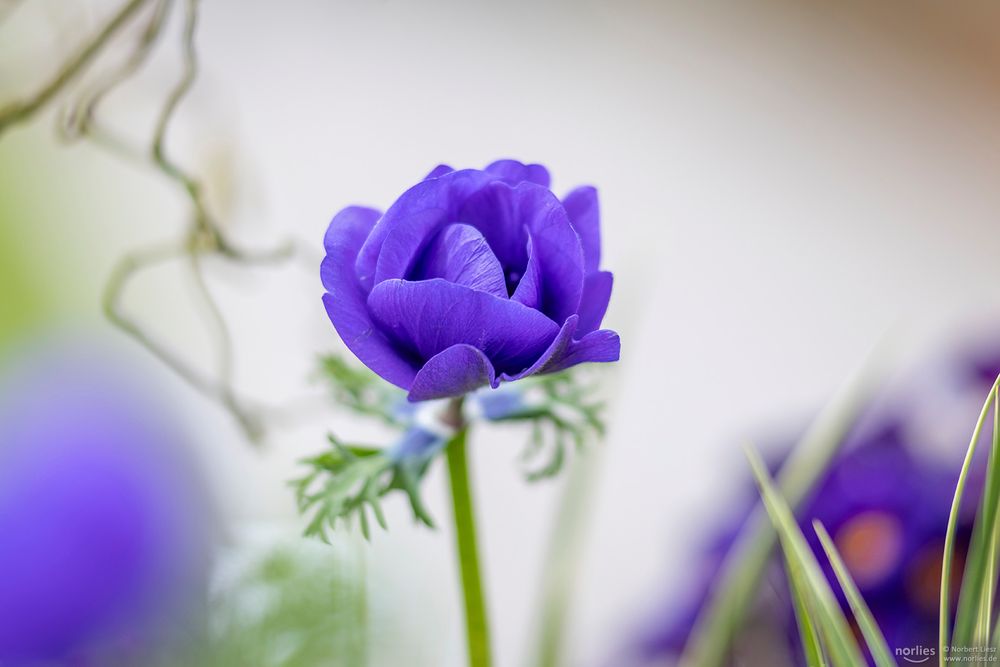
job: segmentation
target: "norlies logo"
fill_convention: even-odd
[[[932,647],[917,646],[913,647],[896,648],[895,653],[897,657],[901,657],[905,661],[916,664],[924,663],[928,661],[936,655],[936,649]]]
[[[996,647],[991,646],[981,647],[953,647],[945,647],[944,661],[955,663],[993,663],[1000,662],[1000,658]],[[896,648],[894,652],[896,656],[911,664],[920,664],[928,662],[937,655],[937,647],[913,646],[915,647]]]

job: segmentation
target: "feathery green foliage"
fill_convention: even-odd
[[[311,468],[310,473],[289,483],[295,490],[297,505],[302,514],[313,513],[305,531],[306,536],[315,536],[328,543],[327,528],[334,528],[338,519],[348,523],[354,518],[358,519],[363,536],[370,540],[369,511],[384,530],[387,526],[381,506],[381,498],[394,489],[404,492],[410,503],[415,519],[432,528],[434,524],[419,495],[419,482],[425,473],[430,460],[391,460],[382,449],[342,443],[332,433],[329,437],[331,449],[317,456],[306,459],[302,462]]]
[[[366,368],[359,367],[334,354],[320,356],[320,373],[327,382],[335,401],[356,413],[374,418],[393,426],[400,426],[399,422],[392,407],[405,397],[402,391],[384,381]]]
[[[565,371],[556,374],[539,376],[522,381],[519,389],[525,396],[524,407],[494,421],[530,422],[531,436],[521,455],[521,460],[525,467],[525,476],[528,481],[537,481],[554,477],[561,472],[566,462],[568,446],[573,445],[578,453],[590,442],[601,440],[606,432],[603,419],[604,403],[596,398],[597,385],[584,383],[574,371]],[[536,463],[547,451],[548,457],[540,465]]]

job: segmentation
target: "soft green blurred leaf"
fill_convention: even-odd
[[[721,667],[729,656],[732,643],[743,623],[774,549],[776,533],[765,513],[755,512],[727,556],[709,599],[701,611],[680,662],[685,667]],[[871,396],[877,374],[873,361],[878,356],[873,352],[872,358],[817,418],[801,441],[796,445],[782,469],[778,479],[781,493],[789,505],[796,506],[809,491],[838,450]]]
[[[26,181],[32,177],[24,172],[25,157],[17,151],[6,148],[0,151],[0,173],[5,174],[0,180],[0,358],[7,346],[43,325],[55,315],[58,301],[52,290],[51,272],[55,271],[64,272],[71,258],[59,256],[57,246],[53,246],[49,262],[40,263],[34,250],[42,240],[38,238],[38,226],[34,224],[37,213],[33,201],[25,193],[35,188],[29,188]]]
[[[366,664],[368,633],[368,612],[364,580],[335,557],[328,556],[322,559],[305,559],[279,549],[267,555],[241,577],[214,595],[206,612],[206,628],[184,646],[175,647],[160,664],[175,667],[354,667]]]
[[[858,626],[878,667],[894,667],[896,663],[882,633],[842,559],[832,539],[821,522],[814,521],[813,525],[851,608]]]
[[[803,601],[802,610],[809,617],[809,624],[816,629],[822,648],[821,653],[827,654],[835,667],[857,667],[865,663],[855,638],[834,594],[796,521],[791,509],[775,488],[764,464],[754,451],[748,451],[748,457],[766,509],[778,534],[786,560],[794,566],[789,581]]]
[[[807,598],[804,589],[806,585],[804,573],[798,564],[786,558],[785,562],[789,580],[791,594],[797,625],[802,643],[807,665],[811,666],[826,664],[823,651],[813,619],[814,611],[808,607]]]

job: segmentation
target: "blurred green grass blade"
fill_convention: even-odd
[[[994,419],[992,456],[999,460],[1000,446],[1000,400],[994,400]],[[1000,550],[1000,511],[998,511],[994,519],[992,536],[994,544],[994,550]],[[993,625],[992,637],[990,643],[993,647],[1000,649],[1000,616]],[[991,465],[989,473],[996,471],[1000,466]],[[996,557],[993,562],[994,568],[997,568],[1000,557]],[[993,581],[997,580],[997,571],[993,572]],[[995,588],[990,588],[990,595],[995,594]],[[1000,387],[1000,378],[998,378],[996,386]],[[997,487],[1000,487],[1000,479],[998,479]],[[997,393],[1000,394],[1000,388]]]
[[[680,661],[681,667],[721,667],[729,655],[731,645],[739,630],[753,600],[776,543],[777,535],[765,512],[759,508],[747,523],[727,555],[710,597],[700,613]],[[869,355],[869,359],[816,419],[789,455],[778,476],[778,486],[787,503],[793,507],[798,505],[824,471],[872,395],[876,382],[878,366],[874,361],[880,357],[875,350]]]
[[[952,642],[955,646],[972,647],[984,647],[989,645],[992,614],[997,577],[998,543],[1000,536],[998,509],[1000,505],[1000,435],[999,425],[1000,401],[993,400],[994,423],[991,452],[989,458],[983,495],[976,518],[966,561]]]
[[[813,612],[808,608],[804,591],[805,583],[804,573],[798,565],[786,557],[785,561],[796,620],[806,660],[806,664],[810,667],[818,667],[826,664],[823,651],[812,616]]]
[[[841,587],[844,591],[857,623],[866,641],[869,651],[878,667],[894,667],[896,663],[882,633],[835,546],[834,542],[825,528],[820,522],[814,520],[813,525],[825,552],[833,568]]]
[[[747,454],[766,509],[777,531],[786,559],[793,562],[802,572],[804,581],[798,589],[804,600],[804,609],[811,610],[811,622],[818,632],[822,646],[826,649],[833,667],[857,667],[866,663],[853,633],[819,565],[797,523],[791,509],[775,488],[764,464],[755,451],[748,450]]]
[[[539,589],[538,620],[535,624],[536,634],[533,650],[533,662],[526,662],[537,667],[556,667],[565,663],[565,650],[567,626],[572,609],[572,600],[577,591],[575,583],[583,550],[581,544],[587,531],[596,473],[599,469],[597,458],[599,451],[589,451],[575,460],[565,483],[551,534]]]
[[[948,648],[952,645],[950,627],[950,606],[951,592],[950,583],[954,554],[957,525],[964,490],[984,424],[996,399],[1000,377],[989,393],[977,423],[960,472],[949,516],[942,559],[939,613],[939,641],[938,650],[940,667],[944,667]],[[967,614],[962,620],[961,629],[956,622],[956,631],[960,630],[963,635],[969,632],[968,624],[977,622]],[[980,552],[974,555],[970,550],[969,559],[985,558],[984,545],[979,545]],[[990,463],[991,468],[999,463],[994,458]]]

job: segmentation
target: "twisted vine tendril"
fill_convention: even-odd
[[[80,75],[93,61],[102,50],[118,35],[131,19],[149,0],[130,0],[89,40],[83,45],[77,53],[63,64],[54,76],[32,96],[24,100],[13,102],[0,107],[0,135],[14,124],[28,120],[42,109]]]
[[[236,394],[233,383],[234,363],[233,347],[227,323],[203,276],[205,259],[215,256],[236,264],[251,266],[279,262],[291,258],[296,250],[291,242],[269,251],[253,252],[236,247],[226,238],[206,202],[204,185],[198,178],[174,161],[167,151],[167,134],[179,108],[197,79],[199,64],[195,41],[199,14],[199,0],[184,0],[184,22],[181,36],[183,64],[181,76],[169,91],[158,115],[148,150],[133,145],[102,122],[97,110],[106,96],[141,71],[164,34],[169,13],[178,0],[129,0],[71,57],[56,72],[33,96],[0,107],[0,139],[11,126],[30,120],[83,75],[103,51],[111,46],[139,16],[146,15],[144,27],[126,59],[84,90],[59,115],[59,137],[66,141],[85,139],[125,159],[149,166],[182,191],[189,203],[188,221],[180,238],[139,247],[123,256],[113,268],[103,291],[102,304],[106,318],[171,369],[189,385],[227,410],[250,442],[260,442],[266,430],[261,408],[252,408]],[[142,272],[172,261],[183,261],[206,311],[206,324],[216,339],[217,368],[214,375],[203,374],[123,308],[123,295],[128,285]]]

